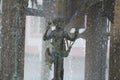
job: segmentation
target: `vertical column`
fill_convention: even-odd
[[[66,23],[69,22],[70,17],[71,19],[72,13],[72,4],[71,0],[56,0],[56,16],[59,17],[63,17],[64,18]]]
[[[0,12],[0,75],[1,73],[1,32],[2,24],[1,26],[2,16]]]
[[[1,33],[2,23],[1,25],[2,17],[2,0],[0,0],[0,75],[1,73]],[[1,80],[1,75],[0,78]]]
[[[59,16],[63,16],[65,11],[64,9],[65,5],[63,4],[65,4],[65,0],[56,0],[56,15]]]
[[[27,6],[27,0],[3,0],[2,13],[3,13],[2,16],[2,27],[3,25],[1,32],[2,30],[1,36],[2,34],[2,45],[1,49],[2,63],[2,67],[1,80],[23,80],[24,68],[24,49],[25,33],[25,10]]]
[[[94,5],[89,9],[88,14],[87,28],[86,32],[87,30],[86,35],[86,51],[85,66],[85,80],[105,80],[106,61],[107,45],[108,39],[106,35],[105,36],[107,29],[107,18],[103,17],[102,16],[100,13],[100,7],[101,9],[100,4],[95,4],[97,5]]]
[[[110,55],[109,68],[110,72],[109,70],[109,80],[120,80],[120,0],[115,0],[115,6],[114,10],[115,8],[114,15],[114,21],[111,27],[111,31],[110,46]]]

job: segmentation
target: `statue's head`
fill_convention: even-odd
[[[56,18],[53,20],[53,24],[56,26],[56,30],[58,28],[63,28],[64,26],[64,19],[60,17]]]

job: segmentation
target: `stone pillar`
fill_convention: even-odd
[[[109,80],[120,80],[120,0],[115,0],[115,6],[114,10],[115,8],[114,15],[114,20],[111,27],[111,31],[110,46],[110,54],[109,69]]]
[[[21,1],[15,0],[3,0],[2,13],[3,13],[2,16],[2,27],[3,25],[1,32],[2,30],[1,36],[2,34],[2,45],[1,49],[2,63],[2,67],[1,80],[23,80],[24,68],[24,52],[25,36],[25,10],[27,6],[27,0],[19,0]]]
[[[1,30],[2,26],[1,23],[2,19],[2,15],[0,15],[0,75],[1,73],[1,65],[2,67],[1,60]]]
[[[86,50],[85,65],[85,80],[105,80],[105,76],[106,64],[106,60],[107,46],[108,38],[106,34],[107,28],[107,19],[106,17],[102,17],[101,12],[100,14],[101,9],[99,8],[101,8],[100,4],[97,4],[93,6],[89,9],[88,13],[87,17],[88,16],[87,22],[86,43]]]

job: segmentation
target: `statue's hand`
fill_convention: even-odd
[[[48,25],[51,25],[53,23],[49,22],[48,21]]]
[[[71,50],[72,46],[69,46],[68,49],[65,54],[64,57],[68,57],[69,54]]]
[[[50,25],[53,23],[49,22],[48,23],[47,30],[51,29],[50,28]]]

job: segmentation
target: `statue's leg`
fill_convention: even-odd
[[[58,57],[56,55],[54,58],[54,80],[59,80],[58,77]]]
[[[54,80],[63,80],[64,76],[63,61],[63,57],[58,56],[54,56]]]
[[[68,57],[69,53],[69,51],[63,51],[63,55],[62,53],[63,57]]]
[[[63,66],[64,68],[63,64],[64,66],[63,57],[60,57],[58,63],[58,70],[59,80],[63,80],[64,76],[64,69]]]
[[[64,76],[63,61],[63,58],[59,57],[58,56],[56,61],[58,62],[55,64],[55,78],[56,76],[55,80],[63,80]]]
[[[50,69],[51,69],[51,68],[53,61],[53,57],[49,54],[51,54],[50,51],[50,49],[48,47],[45,52],[45,58],[46,66],[47,64]]]

